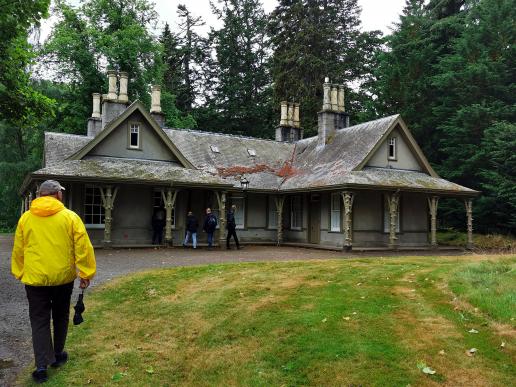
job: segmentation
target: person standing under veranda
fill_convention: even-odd
[[[183,247],[187,247],[186,246],[189,241],[190,237],[191,237],[193,245],[193,248],[196,249],[197,245],[197,235],[198,223],[197,218],[193,215],[192,211],[189,211],[187,216],[186,223],[186,235],[185,239],[183,243]]]
[[[154,211],[152,219],[152,226],[153,230],[152,245],[162,245],[163,230],[165,226],[166,222],[166,218],[165,211],[161,206]]]
[[[230,240],[231,236],[233,236],[237,249],[240,249],[239,241],[237,236],[236,233],[236,225],[235,216],[236,206],[237,205],[233,204],[227,213],[227,219],[226,217],[227,223],[226,225],[227,231],[226,247],[229,251],[230,247]]]
[[[96,263],[93,248],[81,218],[74,212],[66,208],[62,202],[64,188],[57,181],[47,180],[41,184],[37,198],[31,202],[30,210],[22,215],[17,225],[11,261],[11,269],[14,277],[24,283],[28,302],[36,369],[31,375],[36,383],[42,383],[48,380],[47,366],[58,367],[64,364],[68,359],[68,354],[64,350],[68,327],[71,296],[75,279],[79,276],[81,289],[87,288],[96,271]],[[53,323],[53,339],[51,333],[51,318]]]
[[[203,229],[207,234],[208,248],[211,249],[213,245],[213,237],[217,224],[217,220],[214,214],[212,213],[211,208],[207,208],[206,211],[206,217],[204,222]]]

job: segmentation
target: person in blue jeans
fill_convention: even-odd
[[[206,217],[203,226],[203,230],[207,233],[208,247],[210,250],[213,245],[213,236],[216,229],[217,224],[217,220],[214,214],[212,213],[210,208],[206,208]]]
[[[189,241],[190,237],[192,238],[193,246],[195,250],[197,246],[197,236],[198,222],[196,218],[193,214],[192,211],[189,211],[187,216],[186,223],[186,236],[183,245],[183,247],[187,247],[186,246]]]

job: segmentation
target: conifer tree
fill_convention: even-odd
[[[274,88],[274,100],[276,104],[283,99],[291,99],[301,103],[302,124],[307,134],[314,134],[316,129],[317,113],[321,108],[322,100],[322,83],[327,75],[333,83],[341,83],[347,86],[348,97],[346,101],[348,109],[354,105],[349,105],[352,84],[361,84],[368,76],[371,63],[365,62],[364,58],[373,60],[374,56],[365,57],[363,53],[376,51],[380,44],[379,33],[361,33],[360,28],[360,9],[357,0],[281,0],[270,16],[269,31],[274,52],[271,66]],[[354,106],[360,109],[361,103]]]
[[[270,103],[270,78],[267,66],[268,60],[266,26],[266,16],[259,0],[228,0],[217,4],[212,3],[212,10],[223,23],[221,28],[210,33],[210,41],[216,58],[211,65],[212,77],[215,81],[208,105],[204,112],[203,122],[213,130],[264,137],[273,137],[272,113]]]

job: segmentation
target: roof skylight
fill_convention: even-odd
[[[253,157],[256,156],[256,151],[253,149],[247,149],[248,154]]]
[[[218,147],[214,145],[210,145],[210,148],[213,153],[220,153],[220,151]]]

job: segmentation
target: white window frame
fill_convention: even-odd
[[[391,137],[389,138],[388,147],[388,160],[397,160],[397,141],[396,137]],[[391,151],[392,149],[392,153]]]
[[[384,222],[383,226],[384,230],[384,233],[390,233],[390,216],[388,200],[388,195],[384,195]],[[400,233],[401,227],[400,229],[401,219],[401,210],[400,212],[401,206],[401,198],[399,199],[397,210],[397,222],[396,233]]]
[[[244,229],[245,227],[245,198],[243,197],[232,197],[231,199],[231,203],[236,205],[237,210],[234,215],[235,219],[236,229]]]
[[[278,227],[278,213],[277,211],[275,197],[273,196],[269,196],[268,199],[268,223],[267,225],[268,229],[277,229]]]
[[[163,207],[166,210],[162,195],[162,190],[160,189],[154,189],[153,192],[152,203],[153,201],[153,210],[157,208]],[[176,220],[175,213],[175,205],[172,209],[171,216],[171,225],[172,229],[176,229],[176,225],[175,220]]]
[[[341,232],[341,211],[342,205],[341,201],[342,201],[340,193],[332,193],[330,199],[330,232]]]
[[[105,211],[102,201],[101,191],[99,186],[88,184],[86,183],[84,191],[84,199],[83,203],[84,213],[84,219],[85,227],[91,229],[104,229],[105,225],[104,221]],[[93,199],[91,202],[87,202],[87,197],[91,197]],[[93,221],[93,217],[95,217],[97,221]],[[88,191],[90,191],[91,195],[88,195]],[[92,218],[88,219],[91,215]]]
[[[134,149],[140,149],[140,125],[136,123],[131,123],[129,126],[129,148]],[[132,136],[134,133],[136,134],[137,144],[135,145],[132,144]]]
[[[290,215],[290,230],[301,230],[302,228],[303,207],[302,206],[302,196],[298,195],[291,197]],[[298,202],[296,205],[296,201]]]

